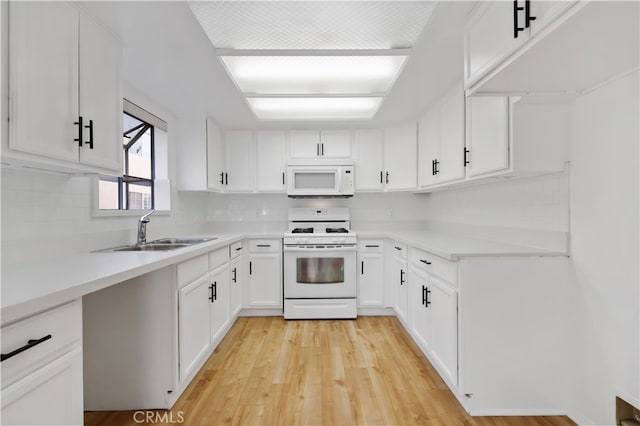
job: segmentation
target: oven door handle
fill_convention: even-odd
[[[304,252],[309,253],[325,251],[340,252],[356,252],[356,247],[354,244],[353,246],[333,247],[293,247],[285,246],[284,251],[287,252]]]

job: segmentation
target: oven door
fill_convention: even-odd
[[[286,299],[297,298],[347,298],[356,297],[356,246],[340,246],[306,245],[304,246],[284,246],[284,295]]]

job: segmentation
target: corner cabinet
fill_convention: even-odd
[[[80,301],[75,301],[66,305],[2,327],[2,397],[0,417],[1,424],[49,425],[53,424],[76,425],[83,425],[83,367],[82,344],[82,309]]]
[[[68,2],[28,2],[10,1],[9,6],[9,137],[8,146],[3,145],[3,156],[6,162],[33,165],[44,169],[68,172],[89,172],[107,174],[122,174],[122,126],[121,47],[118,40],[92,19],[86,16]]]

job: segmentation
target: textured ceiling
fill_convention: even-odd
[[[435,7],[435,2],[419,1],[193,1],[188,4],[215,48],[244,49],[386,49],[411,47],[418,38]]]

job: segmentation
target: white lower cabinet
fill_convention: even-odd
[[[229,262],[224,263],[209,272],[210,292],[208,298],[210,305],[211,343],[216,347],[226,332],[229,325],[230,311],[230,283]]]
[[[569,268],[567,257],[472,257],[453,262],[415,248],[409,247],[409,321],[403,325],[467,411],[473,415],[553,415],[567,412],[565,397],[569,388],[564,373],[568,360],[567,342],[569,338],[567,305],[568,297]],[[398,309],[396,300],[396,310],[401,320],[402,309]]]
[[[249,240],[249,270],[248,283],[245,302],[246,308],[282,308],[282,288],[283,284],[282,279],[282,241],[279,239],[266,239],[262,240]]]
[[[408,302],[407,261],[407,245],[400,243],[394,241],[392,245],[394,254],[393,257],[393,265],[391,277],[392,281],[391,282],[394,289],[394,308],[398,317],[404,325],[408,324]]]
[[[75,301],[68,304],[2,327],[2,381],[0,423],[14,425],[82,425],[83,419],[82,307],[80,301]]]
[[[229,285],[230,289],[230,295],[229,314],[232,320],[237,317],[242,307],[242,298],[243,288],[246,284],[246,266],[245,268],[246,260],[244,254],[239,254],[231,259],[230,264],[230,281]]]
[[[414,248],[409,248],[409,278],[410,294],[409,298],[410,314],[410,329],[417,343],[446,381],[453,386],[457,386],[458,349],[457,332],[457,290],[454,283],[448,282],[436,275],[438,273],[456,279],[455,264]]]
[[[178,293],[179,314],[178,319],[179,330],[178,334],[179,338],[180,379],[181,383],[199,367],[199,361],[208,352],[211,339],[211,330],[209,318],[210,310],[208,298],[210,294],[209,274],[205,274],[191,283],[181,288]]]
[[[370,240],[361,239],[359,242],[359,254],[358,295],[357,294],[358,307],[385,307],[384,280],[384,247],[383,240],[376,239]]]
[[[84,377],[84,409],[88,411],[123,410],[170,409],[184,391],[227,332],[232,322],[231,299],[230,246],[224,246],[175,265],[168,266],[84,296],[83,301]]]

